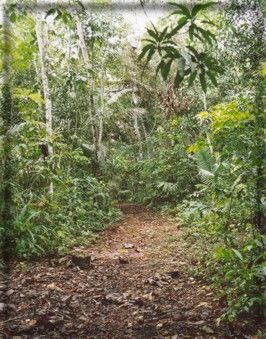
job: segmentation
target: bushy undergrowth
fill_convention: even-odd
[[[179,119],[175,118],[169,121],[166,121],[164,127],[161,126],[141,144],[127,145],[117,145],[113,147],[106,163],[106,172],[113,187],[114,193],[122,200],[129,200],[142,202],[151,206],[172,206],[176,205],[176,201],[180,201],[186,197],[192,192],[196,181],[196,169],[195,164],[189,159],[185,146],[181,140],[182,136],[178,127],[180,123]]]
[[[254,149],[254,122],[253,115],[254,107],[246,102],[242,101],[215,106],[210,112],[203,112],[198,115],[200,123],[205,124],[208,138],[200,137],[196,143],[189,147],[197,164],[201,182],[191,197],[178,206],[177,213],[182,222],[188,227],[188,240],[196,253],[205,272],[205,277],[210,277],[215,287],[219,287],[220,295],[226,299],[228,306],[223,316],[233,320],[239,313],[251,311],[258,307],[262,310],[265,305],[266,259],[265,253],[266,237],[254,226],[256,219],[257,208],[256,191],[256,172],[254,168],[256,161]]]
[[[35,119],[37,112],[28,110],[23,116],[24,121],[17,125],[9,132],[12,136],[12,165],[14,177],[12,184],[12,194],[13,198],[12,211],[13,219],[12,226],[9,230],[5,230],[11,252],[21,257],[33,257],[55,253],[65,253],[74,246],[87,243],[95,238],[95,233],[102,229],[111,222],[117,219],[119,215],[117,210],[113,206],[107,185],[91,176],[88,157],[83,156],[82,151],[62,142],[60,134],[47,135],[45,127]],[[45,152],[49,143],[53,137],[54,153],[47,155]],[[53,189],[51,193],[51,184]]]
[[[106,186],[90,176],[82,179],[73,178],[69,178],[63,187],[63,185],[54,187],[55,191],[52,198],[45,195],[37,197],[33,197],[28,201],[23,200],[20,195],[20,204],[17,204],[17,211],[13,229],[10,236],[14,241],[14,248],[17,255],[25,257],[44,255],[51,253],[56,253],[63,254],[76,245],[82,245],[87,244],[95,238],[95,232],[99,231],[118,217],[118,213],[113,206]]]
[[[198,257],[198,267],[192,269],[195,274],[210,280],[221,298],[225,300],[228,306],[222,317],[232,320],[240,313],[254,311],[258,308],[262,311],[266,301],[264,293],[266,287],[265,282],[266,272],[265,267],[265,255],[266,237],[255,231],[252,225],[248,222],[244,223],[236,220],[226,227],[225,219],[220,217],[219,213],[219,209],[211,211],[206,209],[201,213],[201,205],[192,201],[180,205],[177,210],[178,216],[183,224],[187,227],[186,231],[185,240],[190,249]],[[241,203],[236,208],[242,209]]]

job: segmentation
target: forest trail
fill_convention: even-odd
[[[134,204],[124,204],[120,206],[124,215],[120,221],[102,233],[94,245],[76,249],[74,257],[69,256],[59,259],[44,259],[30,263],[12,263],[8,292],[8,319],[4,322],[3,332],[7,338],[96,338],[227,338],[249,338],[241,333],[241,324],[238,323],[238,328],[224,324],[217,327],[216,321],[221,309],[209,286],[190,277],[188,267],[195,264],[196,260],[185,255],[181,241],[182,231],[174,218],[158,215],[144,207]]]

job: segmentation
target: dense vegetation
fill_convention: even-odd
[[[265,221],[266,209],[263,184],[264,148],[264,132],[265,58],[263,9],[260,1],[231,2],[225,12],[211,3],[192,7],[172,4],[170,17],[161,19],[156,25],[150,22],[139,49],[127,43],[130,28],[120,15],[88,12],[80,2],[74,12],[61,7],[53,7],[41,12],[9,6],[7,10],[10,25],[8,33],[1,27],[1,35],[6,34],[6,39],[1,39],[2,69],[7,80],[2,84],[1,154],[2,211],[1,238],[5,250],[14,255],[27,258],[55,253],[63,254],[75,246],[92,241],[96,233],[118,218],[120,213],[114,206],[119,201],[135,201],[173,213],[187,229],[186,243],[198,256],[199,265],[194,273],[212,280],[215,286],[219,286],[228,304],[225,316],[232,320],[238,313],[262,309],[265,302]]]

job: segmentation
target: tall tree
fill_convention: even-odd
[[[45,119],[48,135],[51,136],[52,132],[52,103],[48,77],[47,57],[48,35],[47,27],[44,18],[44,13],[38,10],[36,17],[36,25],[35,27],[38,45],[40,66],[41,68],[41,73],[43,92],[45,104]],[[53,156],[53,146],[51,145],[49,139],[48,144],[48,155]],[[54,191],[52,180],[49,186],[49,193],[53,195],[53,189]],[[37,4],[38,6],[38,1]]]

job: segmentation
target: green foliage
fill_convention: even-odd
[[[11,235],[14,240],[14,248],[18,256],[27,257],[45,255],[52,253],[57,253],[62,254],[66,252],[74,246],[78,245],[87,244],[96,237],[94,234],[102,229],[106,225],[115,220],[119,215],[112,205],[108,191],[105,185],[100,183],[95,179],[91,177],[86,177],[82,179],[68,178],[60,185],[55,185],[56,193],[52,199],[44,195],[33,196],[28,201],[22,196],[17,193],[16,197],[19,201],[16,208],[17,212],[14,228]]]
[[[174,119],[165,123],[164,127],[159,126],[153,135],[143,142],[141,146],[143,151],[145,150],[145,155],[139,156],[137,148],[132,146],[124,148],[114,147],[110,156],[110,162],[107,166],[106,171],[111,174],[113,184],[120,188],[120,193],[124,199],[129,199],[147,203],[154,206],[163,205],[173,206],[178,200],[182,200],[185,197],[192,191],[195,180],[192,175],[195,174],[195,166],[187,156],[184,145],[182,145],[178,119]]]
[[[266,285],[266,257],[265,253],[266,237],[264,236],[258,235],[251,240],[246,243],[245,242],[240,250],[223,247],[217,249],[217,264],[220,268],[219,273],[214,276],[214,286],[221,288],[226,286],[225,292],[228,302],[229,308],[223,317],[228,317],[230,321],[237,316],[239,312],[248,312],[257,307],[263,308],[266,302],[265,296],[263,295]]]
[[[17,172],[16,178],[13,182],[14,218],[14,225],[7,236],[12,240],[11,248],[18,256],[27,257],[45,255],[51,253],[64,253],[75,245],[87,243],[94,238],[94,233],[102,229],[112,221],[117,219],[119,215],[114,208],[106,185],[82,171],[88,163],[88,159],[82,155],[82,151],[78,149],[74,150],[60,140],[60,135],[47,135],[45,125],[40,123],[35,119],[39,116],[34,109],[30,111],[28,105],[27,112],[22,113],[23,120],[9,132],[13,137],[13,167]],[[49,144],[49,142],[53,142],[55,152],[52,157],[45,158],[41,150],[41,145]],[[51,180],[54,185],[54,193],[51,197],[48,193],[48,187]],[[82,173],[81,177],[75,176]],[[35,102],[35,98],[29,97]]]
[[[201,12],[210,7],[215,3],[211,2],[204,4],[196,4],[190,11],[189,7],[175,3],[170,3],[172,6],[178,8],[171,15],[179,16],[178,23],[172,30],[168,25],[160,31],[153,25],[153,29],[146,29],[149,36],[145,41],[149,42],[142,49],[138,59],[146,58],[146,65],[150,62],[153,57],[157,55],[159,61],[157,66],[156,73],[161,73],[163,80],[168,79],[171,68],[175,69],[175,74],[174,83],[175,87],[179,87],[186,77],[188,80],[188,84],[190,87],[198,76],[202,91],[207,92],[207,77],[213,85],[217,87],[217,76],[223,72],[222,68],[218,64],[217,60],[209,53],[208,49],[216,43],[216,39],[215,34],[205,27],[216,26],[209,20],[204,20],[199,18]],[[177,35],[183,33],[184,26],[186,29],[185,33],[187,43],[183,46],[175,40]],[[202,46],[197,46],[199,41]]]
[[[0,189],[7,185],[4,168],[9,158],[13,197],[12,212],[15,221],[6,233],[0,224],[0,241],[6,238],[14,254],[25,258],[69,251],[72,247],[91,241],[97,232],[119,217],[112,201],[139,201],[154,207],[175,211],[187,229],[189,245],[201,264],[198,270],[211,281],[227,303],[224,316],[232,320],[239,314],[263,307],[265,283],[265,238],[262,234],[263,228],[258,226],[266,214],[263,182],[264,150],[264,101],[265,81],[264,48],[262,42],[264,27],[259,2],[243,1],[243,6],[234,0],[225,14],[213,11],[215,3],[209,2],[187,6],[177,3],[170,3],[173,11],[170,16],[161,20],[163,27],[150,25],[143,40],[145,44],[140,52],[128,44],[128,30],[121,17],[102,13],[86,12],[81,2],[77,1],[79,11],[71,13],[61,6],[53,6],[44,13],[42,25],[47,39],[45,66],[52,106],[52,133],[48,132],[44,113],[47,104],[41,77],[41,59],[36,38],[34,13],[22,11],[18,5],[9,6],[8,13],[10,21],[9,44],[5,43],[3,27],[1,27],[0,60],[10,60],[10,73],[8,79],[12,100],[7,90],[0,94],[8,99],[3,106],[3,118],[0,122]],[[147,72],[143,77],[143,61]],[[1,200],[1,211],[6,204]],[[53,185],[53,195],[49,189]]]
[[[262,308],[265,303],[263,292],[266,280],[265,271],[265,236],[260,235],[254,225],[254,219],[256,212],[256,174],[253,169],[255,160],[254,143],[255,128],[254,123],[254,107],[246,101],[242,100],[216,106],[208,112],[202,112],[198,114],[199,121],[208,135],[204,143],[200,137],[199,142],[187,149],[191,152],[195,152],[193,156],[197,165],[201,183],[197,184],[197,192],[193,193],[190,200],[179,207],[181,220],[190,227],[190,237],[196,247],[206,271],[206,275],[211,276],[215,286],[221,289],[221,295],[227,299],[228,307],[223,317],[233,320],[239,313],[252,311],[257,307]]]

